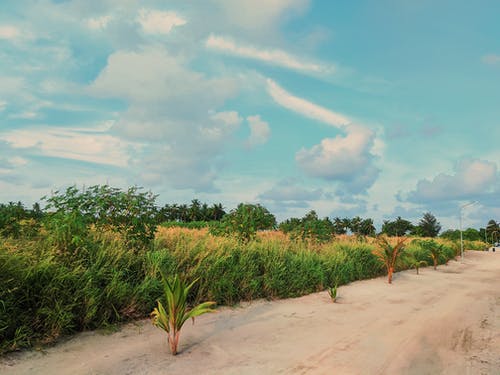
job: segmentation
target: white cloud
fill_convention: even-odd
[[[5,110],[7,106],[7,102],[2,100],[0,100],[0,112],[4,111]]]
[[[95,17],[87,19],[87,27],[93,30],[102,30],[106,28],[109,23],[112,19],[112,15],[103,15],[105,16]]]
[[[111,135],[99,132],[92,134],[69,128],[39,127],[38,128],[14,130],[0,134],[0,139],[4,140],[14,149],[29,149],[36,155],[40,155],[88,162],[121,167],[127,166],[129,157],[127,150],[132,144]],[[19,165],[23,163],[22,158],[14,158],[13,161]]]
[[[312,201],[321,199],[323,196],[323,191],[320,189],[309,189],[299,186],[298,181],[292,178],[288,178],[280,181],[271,188],[258,195],[260,199],[281,202],[294,202],[296,206],[304,206],[307,201]]]
[[[482,61],[487,64],[491,65],[500,64],[500,55],[493,54],[489,54],[482,57]]]
[[[333,73],[334,67],[305,61],[284,51],[275,49],[264,49],[246,45],[239,45],[231,39],[218,36],[210,35],[205,44],[209,48],[227,53],[236,56],[261,61],[271,65],[275,65],[294,70],[303,72],[320,73]]]
[[[138,16],[137,20],[140,24],[144,32],[150,34],[168,34],[175,27],[184,25],[188,22],[186,20],[174,12],[170,11],[164,11],[145,9],[141,9]]]
[[[20,30],[16,27],[11,25],[0,25],[0,39],[5,39],[10,40],[15,39],[21,36],[22,35]]]
[[[121,98],[128,102],[128,109],[121,114],[112,129],[113,133],[129,139],[151,142],[148,149],[134,155],[131,164],[140,177],[158,184],[168,184],[177,188],[191,188],[200,191],[213,191],[215,181],[221,168],[218,161],[242,120],[236,111],[216,111],[224,104],[225,100],[234,95],[236,84],[231,78],[208,78],[203,74],[189,69],[187,61],[173,56],[163,46],[152,46],[138,51],[117,51],[110,56],[106,66],[89,88],[89,92],[99,96]]]
[[[358,174],[366,174],[366,170],[370,165],[371,160],[374,156],[369,152],[373,145],[375,136],[372,131],[364,127],[354,125],[350,125],[347,129],[347,135],[344,137],[339,135],[334,138],[326,138],[322,140],[320,144],[316,145],[309,149],[304,148],[297,152],[296,156],[296,160],[298,164],[308,175],[323,178],[329,180],[345,180],[350,181]]]
[[[268,123],[262,120],[259,115],[254,115],[256,116],[251,116],[247,117],[247,121],[250,128],[250,135],[247,144],[249,147],[253,147],[257,145],[263,144],[267,142],[270,136],[271,131]]]
[[[274,80],[268,79],[267,82],[267,91],[276,102],[284,107],[300,114],[306,117],[317,120],[335,127],[341,127],[345,126],[351,122],[348,118],[341,114],[337,113],[308,101],[304,99],[291,94],[277,84]]]
[[[415,190],[409,193],[408,201],[416,202],[445,201],[467,199],[481,196],[491,192],[499,181],[497,166],[495,163],[476,159],[463,159],[457,164],[453,174],[447,174],[443,173],[439,174],[431,180],[424,179],[419,181]]]
[[[308,7],[310,0],[240,0],[236,1],[232,0],[214,0],[221,8],[225,14],[228,22],[247,30],[258,30],[263,31],[278,24],[279,21],[291,13],[303,13]]]
[[[345,116],[291,94],[286,91],[273,81],[268,78],[267,83],[267,89],[272,98],[280,105],[302,115],[322,122],[343,130],[347,133],[346,137],[339,135],[334,138],[325,138],[318,144],[309,149],[304,148],[297,152],[295,159],[300,168],[308,175],[331,181],[337,181],[347,188],[357,192],[363,192],[375,182],[380,170],[373,165],[373,160],[383,152],[383,141],[376,141],[375,133],[365,126],[355,125]]]

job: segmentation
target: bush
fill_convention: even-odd
[[[147,245],[153,240],[156,229],[156,209],[155,202],[156,196],[151,193],[140,192],[140,188],[132,187],[125,191],[105,185],[101,186],[95,185],[80,192],[75,186],[67,188],[65,192],[56,191],[52,196],[41,198],[47,202],[46,210],[53,211],[59,215],[70,215],[67,217],[77,217],[88,225],[92,224],[98,229],[104,231],[111,230],[123,235],[129,247]]]

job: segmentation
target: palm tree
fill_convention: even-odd
[[[377,246],[373,253],[384,263],[387,270],[388,276],[388,283],[391,284],[392,282],[392,278],[396,263],[398,259],[403,252],[405,246],[406,238],[402,237],[396,239],[396,244],[394,245],[391,244],[386,236],[379,236],[377,239]]]

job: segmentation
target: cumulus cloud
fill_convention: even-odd
[[[136,170],[150,181],[158,183],[166,182],[177,188],[192,188],[198,191],[214,190],[214,182],[221,167],[217,158],[223,151],[242,121],[237,111],[216,111],[228,99],[234,95],[236,86],[234,80],[227,78],[207,78],[205,75],[187,68],[186,61],[169,53],[164,47],[154,46],[138,51],[118,51],[111,55],[106,66],[89,88],[89,92],[98,96],[122,98],[128,102],[128,108],[121,115],[111,130],[114,134],[130,139],[144,140],[151,143],[148,149],[134,156],[132,164]]]
[[[339,135],[334,138],[325,138],[318,144],[309,149],[304,148],[298,151],[295,158],[298,165],[307,175],[324,179],[330,181],[338,181],[347,188],[357,193],[362,192],[372,185],[378,176],[379,170],[373,164],[375,158],[380,155],[384,147],[383,142],[377,139],[374,132],[365,126],[352,124],[348,118],[323,107],[289,93],[272,80],[268,79],[267,84],[268,93],[279,104],[306,117],[311,118],[341,129],[346,132],[345,136]]]
[[[306,61],[298,57],[292,55],[282,50],[276,49],[266,49],[238,43],[229,38],[220,36],[210,35],[206,42],[206,46],[211,49],[226,53],[235,56],[260,61],[269,64],[274,65],[301,72],[309,73],[332,73],[335,67]]]
[[[142,27],[144,32],[150,34],[168,34],[175,27],[181,26],[186,24],[188,20],[186,20],[176,13],[171,11],[165,11],[146,9],[141,9],[138,16],[137,20]]]
[[[475,159],[462,159],[456,166],[453,174],[440,173],[431,180],[423,179],[418,182],[415,190],[409,193],[408,198],[409,201],[423,203],[427,202],[472,199],[486,194],[492,191],[498,183],[499,177],[496,163]]]
[[[309,118],[317,120],[335,127],[341,127],[345,126],[351,122],[346,116],[332,111],[299,97],[295,96],[288,92],[271,79],[267,79],[267,90],[269,94],[277,103],[286,108]]]
[[[247,146],[252,147],[266,143],[270,137],[271,131],[268,123],[262,120],[258,114],[254,116],[248,116],[247,121],[250,128],[250,135],[247,141]]]

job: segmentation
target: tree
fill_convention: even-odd
[[[436,237],[441,230],[441,226],[433,214],[429,212],[426,212],[420,222],[416,229],[417,234],[423,237]]]
[[[130,187],[126,191],[106,185],[95,185],[81,191],[74,186],[68,188],[63,192],[56,191],[52,196],[41,198],[47,202],[46,211],[58,214],[58,220],[62,220],[60,215],[73,215],[77,213],[79,218],[84,220],[87,225],[93,224],[99,230],[109,230],[121,233],[129,245],[147,245],[154,237],[156,229],[157,212],[155,202],[156,196],[149,192],[141,192],[139,187]],[[48,220],[52,219],[53,215],[49,215]]]
[[[335,234],[339,235],[346,234],[350,226],[350,219],[346,218],[342,219],[338,217],[335,217],[333,221],[333,229]]]
[[[396,236],[404,236],[412,232],[414,226],[410,221],[403,219],[399,216],[393,221],[385,220],[383,223],[381,230],[382,233],[392,237]]]
[[[325,242],[331,240],[333,236],[333,224],[327,216],[323,219],[319,219],[317,214],[314,210],[310,210],[302,219],[294,218],[289,219],[280,224],[279,228],[285,233],[289,233],[292,239],[299,238],[303,240],[311,240],[321,242]]]
[[[395,267],[398,260],[405,248],[406,238],[401,237],[397,239],[395,245],[392,245],[390,241],[384,236],[379,236],[377,239],[377,245],[374,251],[374,253],[384,264],[387,270],[388,276],[388,283],[391,284],[392,282],[392,278]]]
[[[489,220],[487,225],[486,228],[486,233],[491,242],[492,243],[496,241],[500,238],[500,223],[498,223],[494,220],[493,219]]]
[[[373,224],[373,220],[369,218],[367,219],[362,219],[361,217],[357,216],[350,220],[350,223],[349,227],[352,233],[357,236],[374,236],[376,230]]]
[[[211,226],[210,230],[212,234],[220,234],[227,235],[234,234],[242,241],[246,242],[255,237],[258,230],[274,229],[276,226],[276,219],[274,215],[270,213],[267,209],[259,204],[245,204],[241,203],[228,214],[224,216],[219,225],[215,226]]]

